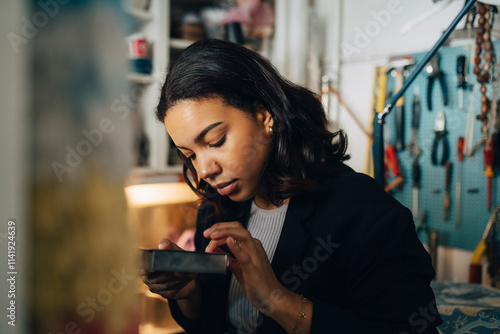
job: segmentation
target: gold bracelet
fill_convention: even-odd
[[[290,334],[296,334],[300,321],[302,318],[306,318],[307,317],[305,311],[305,305],[307,298],[306,298],[302,295],[299,296],[303,299],[302,300],[300,313],[299,315],[294,326],[291,331]]]

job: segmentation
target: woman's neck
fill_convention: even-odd
[[[278,208],[279,207],[275,205],[270,202],[265,200],[258,196],[255,196],[254,201],[256,205],[260,208],[267,210],[270,210]],[[282,205],[288,202],[289,200],[289,198],[288,198],[284,200],[283,201],[281,205]]]

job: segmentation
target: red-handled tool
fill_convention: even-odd
[[[387,145],[386,151],[387,161],[387,165],[388,167],[395,176],[397,176],[401,175],[399,166],[396,153],[395,147],[391,145]]]
[[[392,145],[387,145],[385,152],[385,161],[386,169],[391,171],[395,178],[392,182],[388,183],[385,187],[385,192],[389,192],[396,187],[400,188],[403,182],[403,178],[400,170],[395,147]],[[387,180],[387,174],[386,177]]]
[[[463,154],[464,146],[464,137],[460,137],[458,138],[457,149],[458,171],[456,191],[455,198],[455,225],[457,226],[459,225],[460,217],[461,190],[462,168],[462,164],[464,156]]]
[[[484,176],[488,178],[487,202],[488,211],[491,209],[492,177],[494,176],[493,166],[494,160],[494,147],[492,138],[489,138],[485,141],[483,150],[485,166]]]

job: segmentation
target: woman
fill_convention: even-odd
[[[342,132],[330,133],[322,104],[314,94],[283,79],[269,63],[256,53],[238,45],[218,40],[204,40],[191,45],[170,68],[161,93],[156,115],[165,125],[183,160],[186,180],[203,200],[199,210],[195,242],[197,251],[230,252],[230,276],[177,273],[148,273],[144,280],[151,291],[169,299],[172,315],[188,333],[436,333],[436,326],[441,322],[429,284],[434,275],[430,258],[417,238],[410,212],[382,190],[371,177],[356,173],[341,162],[346,159],[346,138]],[[179,249],[173,242],[162,240],[160,249]]]

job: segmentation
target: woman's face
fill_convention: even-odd
[[[263,108],[259,108],[256,115],[252,116],[239,109],[227,105],[219,98],[206,98],[197,100],[182,100],[169,109],[164,120],[167,131],[177,147],[192,163],[197,172],[199,178],[203,179],[213,187],[222,195],[227,195],[231,200],[239,202],[250,199],[257,194],[261,171],[270,146],[270,137],[272,132],[273,120],[268,111]]]

